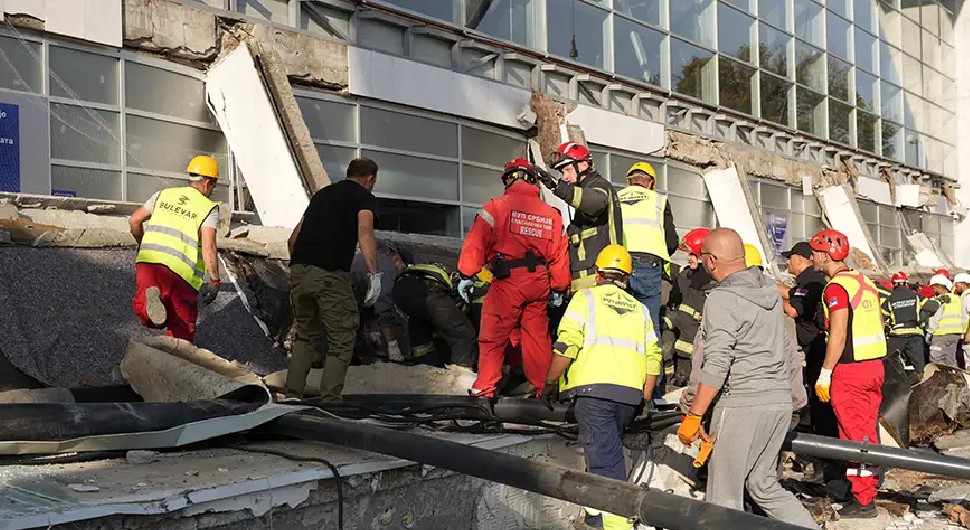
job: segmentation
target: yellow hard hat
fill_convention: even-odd
[[[643,161],[638,161],[631,166],[627,172],[627,178],[629,178],[632,173],[636,171],[642,171],[655,180],[656,178],[655,170],[650,163]]]
[[[628,275],[632,273],[632,259],[629,253],[622,245],[616,244],[612,244],[605,247],[598,255],[595,262],[596,270],[603,271],[615,271],[624,273]]]
[[[479,280],[483,283],[491,283],[493,280],[493,275],[488,268],[482,268],[478,275]]]
[[[193,157],[187,167],[186,172],[191,174],[215,179],[219,179],[219,172],[218,163],[214,158],[203,155]]]
[[[747,267],[756,266],[762,267],[764,266],[762,258],[757,248],[752,244],[744,243],[745,257],[745,263]]]

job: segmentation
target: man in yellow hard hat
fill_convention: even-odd
[[[133,300],[133,310],[144,326],[157,329],[166,328],[169,336],[192,341],[195,333],[199,302],[207,304],[215,300],[219,290],[220,280],[217,258],[216,233],[219,222],[219,207],[210,197],[217,185],[219,177],[218,162],[212,157],[201,155],[193,158],[187,166],[189,181],[187,186],[164,189],[151,196],[145,204],[137,209],[129,219],[130,231],[139,245],[136,261],[136,293]]]
[[[650,399],[661,368],[661,350],[650,317],[642,304],[624,289],[633,270],[631,255],[620,245],[607,245],[596,258],[596,286],[574,293],[558,329],[558,339],[553,347],[554,353],[541,396],[549,405],[560,396],[576,400],[574,410],[588,471],[597,475],[625,481],[627,477],[623,451],[622,434],[644,401]],[[586,525],[607,530],[632,530],[633,524],[623,517],[586,508]]]

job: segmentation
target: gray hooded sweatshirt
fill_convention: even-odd
[[[792,398],[785,344],[785,318],[777,289],[756,266],[730,275],[709,293],[703,312],[702,330],[705,350],[700,382],[721,391],[719,401],[720,406],[757,406],[773,404],[792,404]]]

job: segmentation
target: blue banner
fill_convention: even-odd
[[[787,250],[786,240],[787,224],[787,217],[772,213],[766,213],[766,226],[768,234],[778,255]]]
[[[19,112],[19,106],[14,104],[0,103],[0,191],[19,192],[21,188],[20,141]]]

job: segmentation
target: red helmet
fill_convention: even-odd
[[[516,180],[520,179],[535,185],[538,181],[533,165],[524,158],[517,158],[508,162],[505,166],[502,175],[502,182],[507,188]]]
[[[709,228],[701,227],[690,230],[681,240],[678,250],[692,254],[699,257],[701,252],[701,248],[704,241],[711,231]]]
[[[900,283],[908,283],[909,281],[908,275],[905,272],[899,271],[892,276],[891,280],[893,284]]]
[[[935,271],[934,275],[940,275],[944,276],[948,279],[950,279],[950,277],[949,272],[945,269],[942,269],[942,268]]]
[[[592,157],[590,152],[586,146],[575,142],[565,142],[558,147],[550,156],[550,167],[557,170],[562,170],[567,164],[576,163],[580,161],[591,161]]]
[[[832,229],[825,229],[817,234],[811,239],[810,244],[813,250],[829,254],[834,261],[843,261],[848,255],[850,247],[847,236],[836,230]]]

